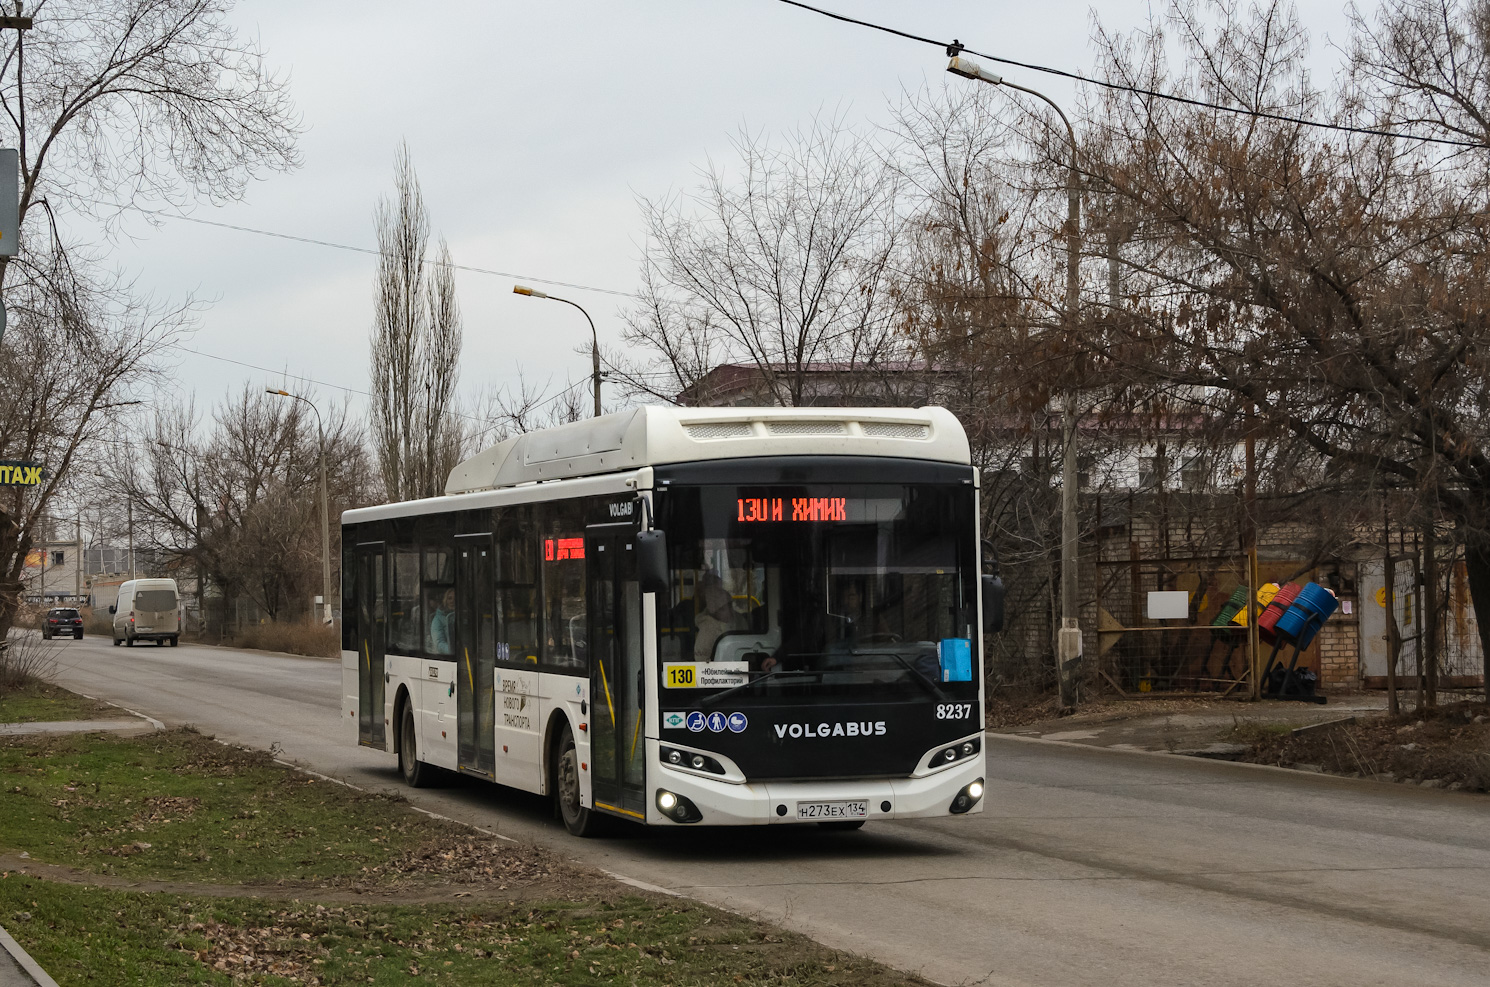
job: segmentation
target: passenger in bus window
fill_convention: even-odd
[[[430,630],[432,643],[432,651],[437,654],[453,654],[453,636],[455,617],[455,589],[449,589],[444,593],[439,606],[431,620]]]
[[[695,618],[696,629],[694,652],[695,661],[712,661],[716,642],[726,632],[743,628],[743,623],[738,620],[733,608],[733,599],[718,575],[707,571],[699,582],[703,609]]]

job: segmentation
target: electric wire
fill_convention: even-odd
[[[963,52],[998,63],[1065,78],[1116,91],[1126,92],[1201,108],[1353,134],[1411,140],[1419,142],[1469,148],[1486,148],[1485,142],[1460,140],[1346,125],[1315,120],[1243,107],[1231,106],[1086,76],[1079,73],[1006,58],[968,48],[955,39],[951,42],[940,41],[838,13],[795,0],[777,0],[787,5],[803,9],[829,18],[945,49],[950,53]]]
[[[100,200],[84,199],[89,202],[110,208],[129,210],[170,219],[286,240],[375,256],[381,255],[378,249],[358,246],[201,218],[167,210],[152,209],[132,204],[106,202]],[[425,260],[429,266],[447,266],[451,269],[547,285],[600,293],[630,298],[634,293],[624,291],[527,275],[518,274],[435,260]]]

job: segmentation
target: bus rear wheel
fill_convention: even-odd
[[[433,769],[418,759],[417,739],[411,703],[405,701],[400,719],[399,734],[399,765],[405,783],[414,788],[428,787]]]
[[[595,835],[599,830],[600,820],[597,814],[581,804],[580,770],[575,742],[571,729],[566,725],[558,745],[558,756],[555,760],[553,789],[560,815],[568,832],[573,835],[583,837]]]

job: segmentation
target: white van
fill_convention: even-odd
[[[120,585],[117,603],[108,610],[113,616],[113,642],[116,647],[122,642],[131,647],[138,640],[154,640],[158,646],[167,640],[173,647],[178,645],[180,625],[179,610],[179,596],[175,580],[166,578],[128,580]]]

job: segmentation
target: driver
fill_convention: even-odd
[[[712,572],[706,572],[700,581],[700,595],[703,608],[695,619],[696,630],[694,652],[695,661],[704,662],[712,661],[715,646],[719,638],[728,631],[741,629],[732,605],[733,599],[718,575]]]
[[[840,604],[843,610],[842,616],[849,618],[850,626],[848,637],[854,639],[885,638],[894,636],[882,612],[876,611],[869,606],[859,582],[855,580],[847,583],[841,595]]]

